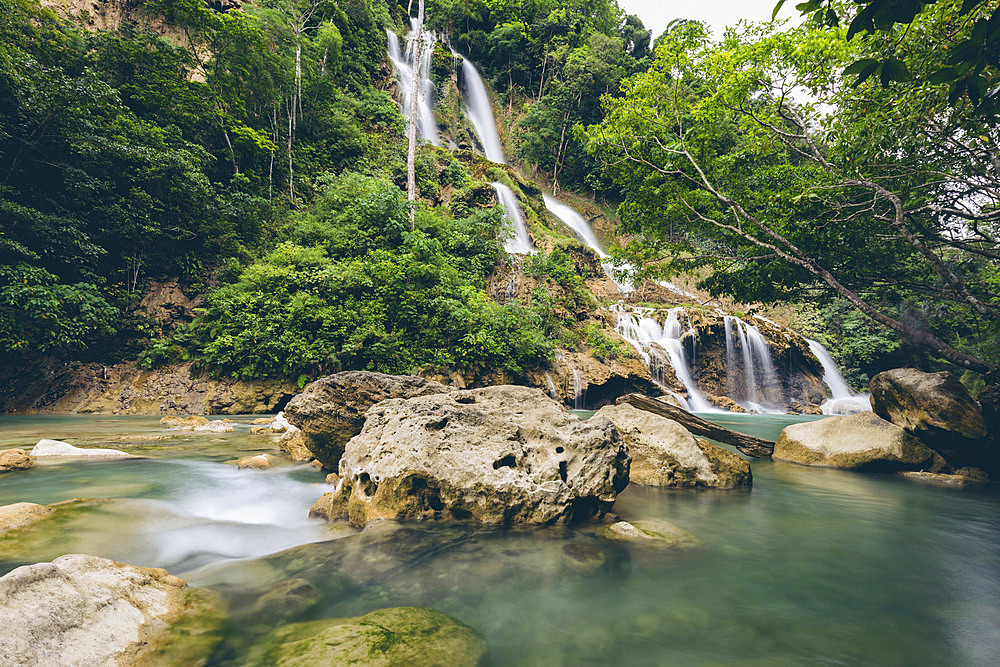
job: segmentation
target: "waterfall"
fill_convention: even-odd
[[[599,241],[591,226],[577,211],[550,195],[543,195],[544,202],[548,210],[574,231],[581,241],[595,252],[601,260],[605,259],[608,255]],[[620,281],[616,279],[612,271],[613,267],[610,262],[601,261],[602,268],[608,276],[616,285],[620,293],[627,293],[634,290],[633,286],[626,281]]]
[[[434,44],[437,40],[433,32],[425,31],[422,45],[416,43],[418,20],[411,18],[411,28],[407,36],[405,54],[401,49],[398,37],[393,31],[387,29],[388,53],[398,78],[402,96],[402,114],[409,119],[414,76],[419,76],[417,108],[417,121],[418,137],[440,147],[441,143],[433,110],[433,97],[434,85],[430,78],[430,70]]]
[[[726,315],[724,319],[726,347],[727,389],[730,397],[752,412],[784,413],[786,410],[779,377],[774,364],[769,343],[756,326],[747,323],[738,317]]]
[[[574,393],[574,410],[584,410],[585,408],[586,384],[585,379],[580,371],[573,369],[572,373]]]
[[[546,371],[544,375],[547,385],[550,397],[554,400],[558,400],[558,391],[553,378],[551,374]]]
[[[829,388],[831,397],[822,403],[823,414],[836,415],[845,415],[872,410],[868,393],[856,393],[847,385],[831,355],[818,341],[807,339],[810,351],[817,357],[823,367],[823,381]]]
[[[690,334],[689,338],[693,341],[695,332],[684,308],[674,308],[667,311],[667,318],[663,326],[654,318],[652,309],[639,309],[627,310],[623,304],[617,304],[611,308],[617,315],[617,331],[631,344],[650,367],[651,376],[662,385],[664,360],[671,366],[677,378],[684,386],[688,394],[687,400],[674,394],[686,409],[698,412],[719,411],[707,401],[691,374],[683,339],[685,335]]]
[[[453,55],[462,58],[463,66],[463,78],[464,82],[463,99],[467,115],[471,122],[487,159],[495,163],[506,164],[506,158],[502,148],[490,100],[485,84],[476,67],[467,59],[453,51]]]
[[[509,187],[501,183],[495,182],[491,184],[497,193],[498,199],[505,209],[505,216],[514,229],[515,235],[504,242],[504,248],[508,254],[532,254],[534,250],[518,201]]]

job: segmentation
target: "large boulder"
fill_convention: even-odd
[[[783,430],[775,444],[773,459],[809,465],[859,470],[887,470],[918,469],[932,465],[934,453],[916,438],[897,426],[871,413],[865,412],[843,417],[838,416],[790,425]]]
[[[928,373],[908,368],[901,368],[880,373],[873,377],[870,384],[872,406],[875,413],[919,438],[927,445],[942,454],[949,464],[956,466],[982,465],[989,452],[988,431],[980,406],[969,394],[965,387],[949,372]]]
[[[322,378],[306,386],[303,392],[293,398],[285,407],[284,417],[301,430],[304,444],[327,469],[336,470],[347,442],[361,431],[367,410],[381,401],[396,398],[403,399],[447,392],[452,389],[435,381],[412,376],[396,376],[364,371],[347,371]]]
[[[340,462],[340,481],[328,504],[327,518],[347,518],[357,527],[379,518],[408,519],[446,518],[477,521],[490,525],[539,524],[595,518],[605,513],[628,482],[630,456],[613,423],[602,416],[582,422],[537,388],[500,386],[382,402],[369,410],[363,432],[351,439]]]
[[[26,502],[21,502],[8,505],[0,506],[0,537],[9,531],[25,528],[45,519],[55,513],[55,509],[47,506]]]
[[[0,473],[24,470],[31,468],[35,465],[34,459],[24,449],[9,449],[0,451]]]
[[[0,661],[5,665],[45,665],[80,666],[148,663],[202,665],[221,637],[222,614],[215,596],[205,590],[188,588],[185,582],[161,569],[137,567],[89,555],[66,555],[49,562],[20,567],[0,578],[0,624],[4,629],[0,634]]]
[[[681,425],[674,421],[637,408],[628,404],[602,407],[594,416],[605,417],[614,423],[628,448],[632,458],[629,475],[630,482],[643,485],[666,487],[695,487],[738,488],[751,486],[752,478],[749,462],[741,456],[703,439],[697,439]]]
[[[455,619],[432,609],[400,607],[378,610],[357,618],[329,619],[285,625],[274,630],[253,650],[248,665],[291,665],[362,664],[374,667],[396,665],[429,666],[445,665],[474,667],[485,661],[486,643],[478,633]]]

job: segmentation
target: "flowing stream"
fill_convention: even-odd
[[[614,510],[626,520],[665,519],[697,536],[700,547],[680,553],[604,541],[589,526],[505,529],[430,523],[377,523],[363,533],[327,527],[305,518],[309,504],[326,489],[322,473],[306,465],[265,471],[238,471],[222,461],[273,447],[268,438],[245,434],[181,434],[165,431],[149,418],[73,416],[67,417],[0,417],[2,446],[30,446],[39,436],[59,437],[78,444],[124,448],[151,457],[147,460],[54,463],[2,476],[0,504],[27,501],[49,503],[82,496],[119,498],[67,521],[34,527],[31,540],[0,541],[0,575],[21,564],[46,560],[67,552],[85,552],[147,566],[162,566],[196,586],[209,586],[224,596],[232,615],[226,642],[209,664],[244,665],[247,648],[280,622],[281,609],[302,609],[292,620],[349,617],[390,606],[429,606],[455,616],[486,636],[492,664],[768,664],[991,665],[1000,650],[1000,491],[994,486],[962,491],[923,486],[890,475],[854,473],[754,459],[753,491],[670,491],[632,485],[621,494]],[[784,426],[810,417],[714,414],[706,417],[772,440]]]
[[[756,326],[750,324],[735,316],[725,316],[724,321],[726,341],[727,395],[732,398],[749,411],[759,413],[786,413],[786,402],[782,393],[781,383],[774,364],[769,343]]]
[[[810,350],[820,362],[824,371],[823,380],[828,387],[831,395],[821,406],[824,414],[835,415],[853,414],[858,412],[871,411],[870,394],[865,393],[861,394],[854,392],[845,381],[832,357],[823,345],[814,340],[807,339]]]
[[[496,123],[487,89],[483,80],[474,64],[453,50],[453,55],[462,59],[464,87],[463,98],[466,114],[472,124],[487,159],[495,163],[506,164],[506,158],[499,137]]]

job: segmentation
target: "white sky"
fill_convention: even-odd
[[[757,21],[770,20],[776,0],[618,0],[619,5],[629,14],[634,14],[641,18],[646,27],[653,30],[653,40],[662,33],[670,21],[679,18],[703,20],[713,28],[713,33],[720,37],[726,26],[733,25],[741,19]],[[796,1],[787,1],[779,15],[780,18],[789,18],[798,13],[794,8]]]

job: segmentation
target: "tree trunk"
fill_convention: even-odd
[[[706,437],[734,446],[742,453],[752,457],[767,458],[772,456],[774,449],[774,442],[730,430],[707,421],[681,408],[661,400],[651,398],[638,394],[629,394],[618,399],[618,404],[628,404],[639,409],[661,416],[676,422],[683,426],[694,435]]]
[[[423,46],[424,0],[420,0],[418,10],[418,21],[415,50],[415,61],[413,71],[413,82],[411,91],[410,110],[410,119],[408,137],[407,180],[407,197],[410,202],[415,202],[416,198],[415,165],[417,126],[417,116],[418,98],[420,90],[420,78],[419,67]],[[411,205],[410,216],[411,228],[415,218],[415,208]]]

